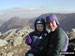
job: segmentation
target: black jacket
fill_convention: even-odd
[[[68,47],[68,41],[69,41],[68,37],[64,31],[59,27],[53,32],[49,33],[49,41],[50,39],[49,43],[49,47],[48,51],[47,56],[61,56],[60,53],[62,51],[66,51]]]

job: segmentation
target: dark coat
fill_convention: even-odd
[[[36,56],[47,56],[45,55],[47,51],[48,41],[48,36],[47,38],[48,34],[47,31],[45,31],[42,33],[40,33],[36,31],[33,32],[31,32],[28,37],[26,41],[26,44],[30,45],[30,51],[29,49],[28,53],[33,53],[34,55],[34,56],[38,55]]]
[[[48,51],[47,56],[61,56],[60,53],[62,51],[67,51],[68,45],[69,40],[67,34],[59,27],[53,32],[49,33],[49,41],[50,39],[49,43],[49,47]]]

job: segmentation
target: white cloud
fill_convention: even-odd
[[[45,9],[39,8],[12,8],[14,9],[5,10],[2,12],[0,12],[0,19],[6,19],[7,20],[11,18],[11,17],[18,16],[22,18],[31,18],[40,16],[42,14],[48,13],[49,11]]]

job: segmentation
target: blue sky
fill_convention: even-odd
[[[36,8],[46,9],[51,11],[55,11],[68,10],[75,10],[75,0],[0,0],[0,10],[6,10],[14,8],[35,8],[38,9]]]

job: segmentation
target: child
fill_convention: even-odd
[[[46,31],[46,27],[45,22],[43,18],[39,18],[37,19],[36,20],[34,25],[35,29],[35,30],[29,34],[29,35],[26,41],[26,44],[30,45],[30,49],[26,54],[26,56],[47,56],[45,55],[47,51],[47,46],[48,36],[47,38],[48,32]]]

